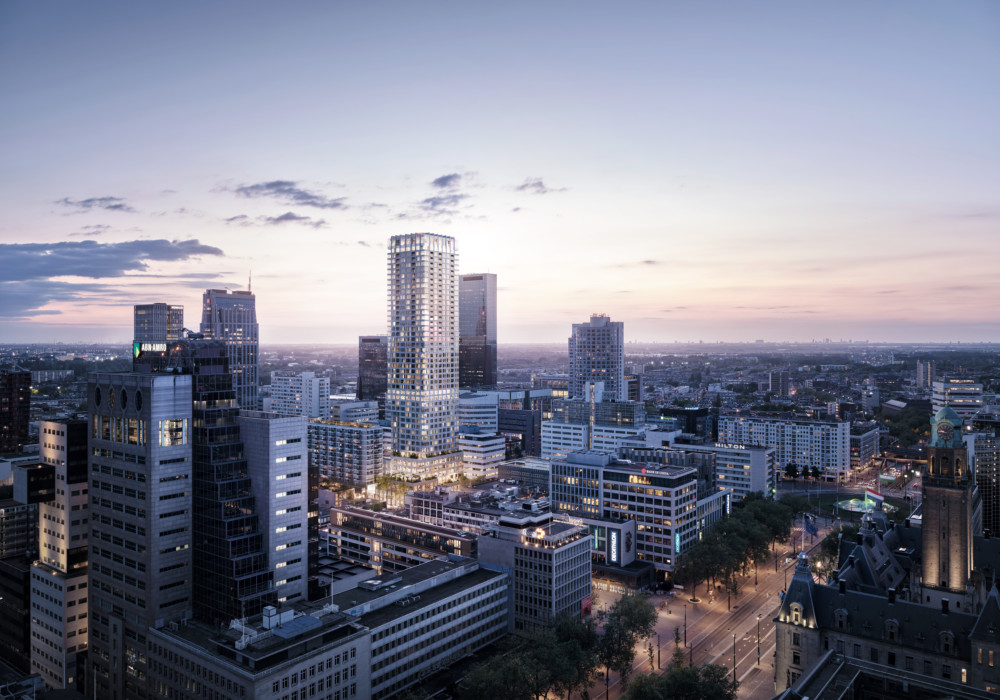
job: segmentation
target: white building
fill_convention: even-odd
[[[628,389],[625,381],[624,360],[624,324],[620,322],[612,322],[607,315],[593,315],[588,323],[573,324],[571,336],[568,340],[569,364],[569,396],[574,397],[584,397],[584,383],[604,381],[606,400],[628,402]]]
[[[458,447],[458,343],[457,256],[455,239],[426,232],[392,236],[388,250],[389,351],[386,414],[392,425],[393,472],[419,478],[450,477],[462,469]]]
[[[691,452],[714,454],[715,463],[714,472],[714,483],[717,489],[729,489],[732,493],[732,502],[739,502],[753,493],[760,492],[767,498],[774,498],[777,481],[777,448],[752,446],[737,444],[715,443],[711,445],[692,445],[682,444],[674,445],[675,449]]]
[[[588,435],[591,427],[584,423],[560,423],[552,421],[542,421],[542,459],[563,459],[571,452],[588,449]],[[621,425],[595,425],[593,435],[593,450],[616,453],[619,448],[643,435],[644,426]]]
[[[260,529],[265,538],[264,549],[268,558],[268,569],[273,572],[277,600],[282,603],[308,599],[308,458],[306,420],[305,416],[283,416],[273,413],[242,411],[238,419],[260,523]]]
[[[484,478],[497,478],[497,466],[506,458],[506,441],[503,435],[470,434],[459,435],[459,447],[462,453],[463,467],[465,476],[471,479]]]
[[[946,406],[951,408],[964,420],[969,420],[983,408],[983,389],[982,384],[977,383],[972,379],[947,378],[932,382],[932,412],[935,414]]]
[[[330,420],[316,420],[308,423],[308,443],[310,464],[318,468],[321,475],[341,482],[363,487],[374,484],[377,477],[384,471],[383,428],[375,423],[359,423]]]
[[[37,592],[31,597],[31,669],[40,675],[49,688],[73,688],[80,669],[75,668],[77,654],[88,649],[88,538],[89,522],[87,468],[87,420],[41,420],[39,424],[40,460],[55,470],[55,494],[52,500],[38,504],[38,532],[39,560],[34,562],[31,571],[31,589]]]
[[[817,467],[822,478],[829,481],[845,478],[850,469],[850,422],[805,419],[739,416],[719,416],[719,443],[777,448],[777,468],[782,471],[788,463],[795,463],[800,469]]]
[[[316,377],[314,372],[291,373],[287,372],[274,372],[271,379],[271,411],[282,415],[295,416],[305,416],[310,419],[317,418],[326,418],[329,414],[330,381],[328,377]]]
[[[459,426],[475,426],[480,428],[483,432],[496,433],[498,429],[498,392],[464,392],[459,395],[458,412]]]
[[[328,413],[325,417],[335,421],[362,423],[375,423],[379,421],[379,411],[378,402],[374,400],[362,400],[340,399],[331,399]]]

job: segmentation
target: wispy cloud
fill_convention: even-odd
[[[547,194],[555,192],[561,192],[566,190],[566,188],[551,188],[545,185],[542,178],[527,178],[522,184],[513,188],[517,191],[533,194]]]
[[[240,196],[248,198],[270,198],[288,204],[324,209],[346,209],[346,197],[332,198],[326,196],[299,186],[299,181],[274,180],[267,182],[239,186],[234,191]]]
[[[135,212],[135,209],[128,205],[123,198],[111,196],[106,196],[102,197],[94,197],[81,200],[75,200],[65,197],[55,202],[56,203],[72,209],[77,213],[98,209],[120,212]]]
[[[278,216],[263,216],[251,217],[245,214],[241,214],[223,219],[224,223],[242,226],[276,226],[289,223],[294,223],[303,225],[318,229],[327,227],[327,222],[323,219],[315,219],[308,216],[295,214],[294,212],[289,211]]]
[[[441,176],[433,180],[431,183],[432,187],[450,189],[458,186],[462,176],[458,173],[453,173]]]

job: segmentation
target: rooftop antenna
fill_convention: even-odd
[[[248,286],[248,291],[252,291],[252,265],[249,269]]]

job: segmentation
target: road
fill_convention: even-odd
[[[778,565],[776,571],[773,558],[758,570],[756,587],[753,572],[740,580],[740,595],[728,602],[724,593],[712,600],[706,594],[705,583],[698,587],[699,602],[692,602],[690,591],[672,596],[653,595],[650,600],[657,608],[658,618],[655,631],[659,634],[659,662],[662,670],[669,665],[674,649],[674,628],[678,629],[688,659],[698,666],[711,663],[721,665],[732,671],[735,633],[736,676],[741,684],[738,694],[739,700],[768,700],[774,695],[773,656],[775,650],[774,621],[780,602],[780,594],[793,574],[794,566],[793,542],[796,549],[802,541],[796,527],[788,544],[779,546],[777,551]],[[649,642],[642,640],[637,646],[633,673],[649,673],[651,669],[647,649],[648,642],[654,646],[654,664],[652,670],[656,670],[657,640],[655,633]],[[609,696],[605,695],[604,674],[590,689],[590,698],[613,700],[622,694],[621,685],[615,674],[611,675]],[[806,536],[806,552],[817,548],[823,537],[833,527],[827,524],[820,527],[819,535],[815,537]],[[619,597],[609,592],[599,592],[599,607],[605,610]],[[760,655],[758,664],[758,614],[760,634]]]

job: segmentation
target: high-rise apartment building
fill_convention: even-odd
[[[359,363],[357,389],[357,399],[364,401],[377,401],[379,409],[379,419],[385,419],[385,401],[388,382],[388,336],[384,335],[359,336]]]
[[[327,418],[330,410],[330,381],[328,377],[316,377],[315,372],[305,372],[297,373],[284,371],[271,373],[271,411],[285,416],[304,416],[310,419]]]
[[[181,339],[184,327],[183,306],[163,303],[151,303],[134,305],[134,326],[133,339],[134,343],[164,344]]]
[[[459,275],[459,386],[465,388],[495,388],[497,383],[497,278],[494,273]]]
[[[243,411],[238,418],[241,438],[245,447],[249,475],[260,522],[269,569],[273,572],[275,595],[279,603],[301,602],[309,599],[308,588],[310,558],[308,552],[310,531],[308,495],[309,459],[305,416],[282,416],[274,413]],[[318,569],[318,555],[313,564]],[[318,530],[314,534],[318,546]]]
[[[21,452],[28,439],[31,387],[31,371],[17,369],[0,369],[0,454]]]
[[[200,329],[206,339],[222,340],[225,344],[230,370],[234,379],[234,387],[239,408],[249,410],[257,410],[259,382],[259,329],[256,315],[255,296],[251,291],[236,291],[209,289],[203,294],[202,317]]]
[[[823,480],[845,479],[851,467],[850,437],[851,427],[850,422],[817,420],[798,418],[781,418],[745,416],[719,416],[718,439],[720,443],[770,447],[777,447],[777,467],[780,472],[790,463],[796,464],[800,470],[817,468]]]
[[[379,424],[329,420],[318,420],[307,423],[309,463],[317,468],[322,476],[363,488],[375,484],[376,479],[384,473],[383,446],[383,430]]]
[[[927,387],[931,387],[934,380],[935,372],[935,366],[933,361],[927,360],[917,360],[916,365],[916,386],[922,388]]]
[[[571,397],[588,398],[584,393],[588,382],[604,382],[604,401],[628,401],[628,388],[625,381],[624,360],[624,323],[612,322],[607,315],[593,315],[588,323],[573,324],[571,336],[568,340],[569,362],[569,393]]]
[[[54,469],[54,491],[52,499],[39,503],[39,526],[38,557],[31,569],[32,588],[42,593],[31,597],[31,665],[50,688],[72,688],[83,671],[77,667],[77,656],[88,649],[88,536],[89,532],[88,483],[88,424],[86,420],[41,420],[39,426],[40,457],[43,463]]]
[[[786,397],[790,394],[789,373],[787,370],[777,370],[769,372],[769,393],[779,397]]]
[[[958,378],[944,378],[932,383],[932,410],[936,413],[946,407],[953,409],[962,420],[970,420],[983,406],[983,386],[972,379]]]
[[[396,235],[390,239],[388,254],[389,296],[388,300],[389,342],[386,414],[392,425],[393,471],[420,478],[452,475],[462,468],[457,442],[458,368],[457,253],[454,238],[427,233]]]

